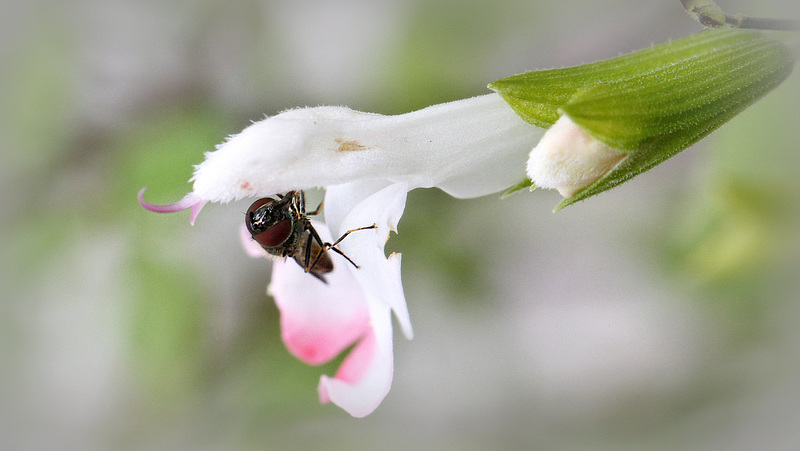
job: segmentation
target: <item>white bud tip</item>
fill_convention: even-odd
[[[531,151],[527,165],[527,174],[537,188],[556,189],[563,197],[568,198],[604,175],[625,157],[625,153],[613,149],[590,136],[578,126],[567,116],[563,115],[544,135],[536,147]]]

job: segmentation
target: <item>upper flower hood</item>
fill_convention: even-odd
[[[406,114],[391,116],[360,112],[344,107],[316,107],[289,110],[255,123],[219,146],[215,152],[208,153],[204,162],[197,166],[194,177],[194,196],[207,201],[224,202],[300,189],[329,186],[360,180],[406,183],[409,188],[436,186],[457,197],[472,197],[502,190],[523,178],[526,156],[544,131],[523,121],[498,94],[488,95],[437,105]]]

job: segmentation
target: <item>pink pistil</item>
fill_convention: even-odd
[[[177,202],[171,204],[159,205],[149,203],[143,200],[143,195],[147,188],[142,188],[138,194],[138,199],[141,206],[147,210],[159,213],[170,213],[180,211],[187,209],[191,209],[190,218],[190,224],[193,225],[198,215],[207,201],[200,198],[193,193],[187,194],[184,198]]]

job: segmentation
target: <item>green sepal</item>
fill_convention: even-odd
[[[726,36],[724,44],[707,48],[692,58],[676,61],[632,78],[619,79],[588,85],[576,92],[559,110],[593,137],[613,148],[624,151],[635,151],[646,146],[656,147],[685,148],[702,138],[780,84],[790,74],[793,64],[790,52],[783,44],[754,31],[724,30],[723,33],[713,32],[700,33]]]
[[[605,144],[629,154],[607,174],[560,204],[558,209],[611,188],[655,166],[701,139],[779,85],[791,72],[794,62],[790,51],[781,43],[757,31],[733,29],[714,29],[612,59],[570,68],[536,71],[510,77],[492,83],[488,86],[501,94],[520,117],[536,126],[549,127],[564,113],[587,133]]]
[[[628,79],[634,79],[646,74],[686,62],[696,62],[720,49],[747,43],[753,40],[766,41],[773,45],[783,46],[778,42],[768,38],[756,31],[720,28],[706,31],[683,38],[652,46],[648,48],[610,59],[567,68],[533,71],[501,79],[491,83],[487,86],[501,95],[518,115],[528,122],[540,127],[549,128],[560,116],[559,109],[571,100],[577,92],[592,85]]]
[[[519,191],[527,188],[530,192],[536,189],[536,187],[530,178],[525,178],[518,183],[512,186],[507,189],[502,193],[501,192],[500,198],[503,199]]]

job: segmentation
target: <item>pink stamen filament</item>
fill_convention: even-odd
[[[164,205],[151,204],[143,200],[143,195],[147,188],[142,188],[138,194],[138,199],[141,206],[147,210],[159,213],[171,213],[187,209],[191,209],[190,218],[190,224],[193,225],[198,215],[207,201],[200,198],[193,193],[187,194],[184,198],[177,202]]]

